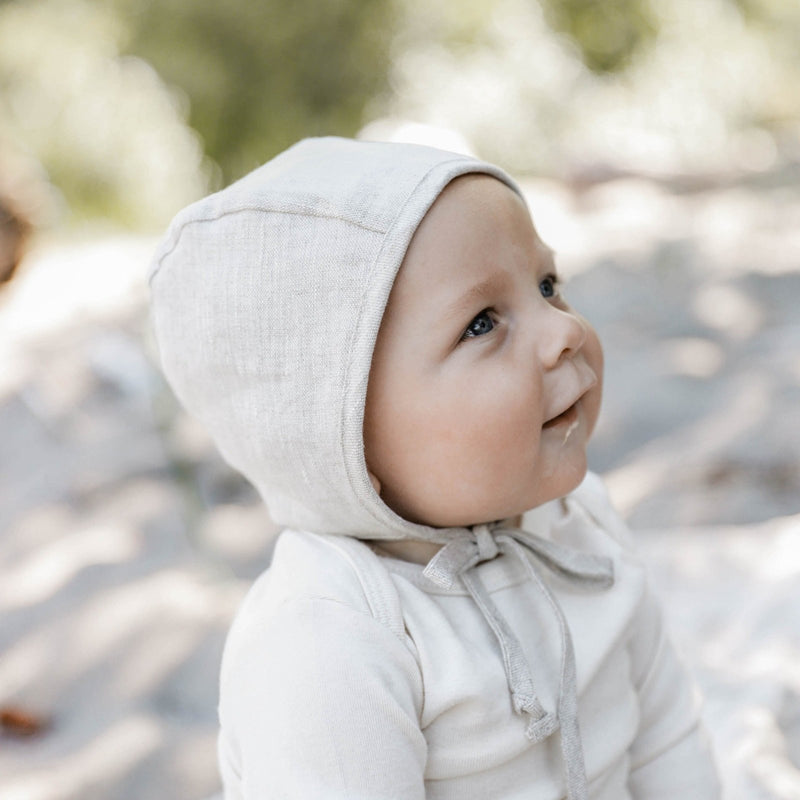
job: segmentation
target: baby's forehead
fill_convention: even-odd
[[[509,291],[520,288],[543,271],[554,272],[553,252],[538,236],[526,204],[520,195],[504,183],[490,176],[469,174],[456,179],[446,186],[421,220],[411,240],[393,286],[385,312],[389,327],[435,312],[439,324],[447,326],[452,318],[457,326],[482,306],[500,302]]]
[[[497,223],[497,227],[502,227],[502,219],[509,214],[521,214],[544,253],[552,251],[540,240],[525,199],[519,192],[493,175],[478,172],[460,175],[445,186],[421,220],[418,227],[432,227],[443,220],[458,224],[460,216],[465,221],[476,214],[481,217],[492,219]],[[444,206],[448,207],[448,212],[441,210]]]
[[[490,205],[500,202],[513,202],[525,204],[519,193],[497,177],[490,174],[480,172],[464,173],[456,177],[445,186],[434,201],[433,206],[444,201],[449,201],[455,203],[480,203]]]
[[[485,247],[504,244],[509,240],[517,240],[536,254],[537,260],[553,262],[554,252],[540,237],[523,196],[520,192],[496,177],[485,173],[467,173],[456,178],[444,187],[421,219],[410,241],[404,262],[426,242],[434,242],[443,236],[451,236],[456,247],[462,239],[476,238],[482,234],[487,238],[480,242]]]

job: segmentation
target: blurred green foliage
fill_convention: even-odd
[[[647,0],[546,0],[543,4],[546,18],[554,29],[569,36],[578,47],[584,62],[592,71],[599,73],[611,73],[620,71],[628,64],[633,56],[650,43],[658,32],[657,22],[651,4]]]
[[[161,228],[170,214],[205,190],[207,169],[196,134],[187,126],[181,109],[152,68],[140,59],[120,57],[119,46],[124,33],[124,24],[109,6],[89,0],[17,0],[0,4],[0,188],[29,161],[40,165],[41,178],[34,177],[36,170],[25,168],[26,180],[13,182],[13,203],[37,190],[30,183],[49,184],[47,209],[38,215],[53,223],[71,224],[100,218],[140,228]]]
[[[719,151],[733,126],[762,126],[793,142],[798,128],[797,75],[800,70],[800,2],[796,0],[427,0],[61,0],[0,0],[0,192],[4,155],[15,152],[44,168],[67,222],[99,216],[138,227],[161,227],[174,210],[211,188],[230,182],[302,137],[323,134],[353,135],[376,115],[409,119],[459,131],[485,156],[519,169],[542,169],[578,152],[587,159],[602,145],[626,156],[630,149],[626,131],[638,131],[645,156],[684,137],[701,162],[707,151]]]
[[[200,133],[207,154],[221,167],[223,183],[242,175],[303,136],[327,134],[354,135],[363,123],[366,104],[387,89],[390,40],[395,10],[392,0],[275,0],[264,2],[242,0],[115,0],[120,14],[129,27],[129,38],[124,49],[149,61],[169,85],[179,87],[189,99],[189,124]]]
[[[737,6],[750,28],[758,31],[767,42],[776,61],[792,64],[796,73],[800,73],[800,2],[796,0],[728,0]],[[800,90],[795,90],[795,102],[787,106],[779,119],[762,119],[765,124],[780,124],[796,117],[795,111],[800,104]]]

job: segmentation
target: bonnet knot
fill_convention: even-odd
[[[483,524],[474,527],[474,531],[478,553],[478,563],[494,559],[499,554],[499,549],[493,534],[488,525]]]

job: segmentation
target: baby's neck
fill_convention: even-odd
[[[368,543],[377,554],[417,564],[425,565],[434,557],[442,545],[418,540],[380,541],[373,540]]]
[[[419,540],[393,540],[383,541],[373,540],[368,543],[377,554],[417,564],[426,565],[436,554],[443,545]],[[511,527],[520,527],[522,518],[521,515],[506,521]]]

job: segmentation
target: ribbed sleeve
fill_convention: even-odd
[[[326,798],[333,800],[420,800],[425,797],[423,775],[426,758],[426,743],[418,723],[422,693],[418,668],[412,652],[391,632],[367,614],[329,599],[303,599],[286,604],[262,626],[251,625],[237,643],[237,656],[224,677],[220,715],[224,732],[220,752],[228,797],[246,800]]]

